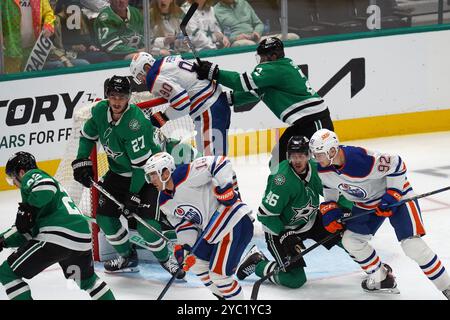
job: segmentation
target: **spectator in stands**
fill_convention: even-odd
[[[111,59],[116,60],[123,59],[127,60],[131,59],[134,54],[140,51],[144,51],[143,34],[144,34],[143,25],[143,19],[142,15],[138,9],[129,5],[127,0],[110,0],[110,6],[103,9],[94,22],[94,29],[97,40],[103,50],[108,53]]]
[[[2,26],[4,46],[5,69],[5,73],[21,72],[25,65],[32,49],[41,32],[47,38],[52,36],[54,32],[54,21],[55,19],[53,11],[48,0],[0,0],[0,9],[2,16]]]
[[[54,45],[51,50],[43,69],[54,69],[66,67],[80,66],[85,65],[90,65],[89,61],[82,59],[78,58],[74,52],[66,51],[63,45],[61,30],[61,20],[57,14],[55,17],[54,29],[55,31],[51,39]],[[58,0],[63,1],[65,0]]]
[[[183,40],[183,36],[179,27],[184,14],[180,7],[172,0],[155,0],[151,2],[150,17],[150,22],[154,39],[153,43],[154,47],[151,53],[154,54],[166,55],[174,53],[180,53],[189,51],[189,49]],[[155,50],[160,52],[154,52]]]
[[[56,18],[60,20],[60,34],[54,41],[55,46],[64,50],[69,57],[87,60],[90,63],[98,63],[110,61],[109,55],[101,50],[95,45],[92,28],[86,16],[81,9],[79,0],[59,0],[55,8]]]
[[[225,47],[229,47],[231,43],[227,37],[222,32],[215,17],[214,9],[212,6],[214,0],[196,0],[199,5],[198,9],[192,17],[187,27],[187,31],[193,43],[197,50],[214,49]],[[194,1],[194,0],[187,0],[182,6],[182,10],[186,12]]]
[[[249,3],[244,0],[221,0],[214,6],[216,18],[225,35],[228,36],[232,43],[232,47],[237,46],[254,45],[259,42],[263,34],[264,26]]]

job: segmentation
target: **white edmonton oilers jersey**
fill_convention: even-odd
[[[156,61],[147,74],[146,81],[149,91],[155,95],[167,99],[172,108],[168,108],[166,112],[167,117],[172,120],[188,114],[194,119],[201,114],[215,103],[222,92],[221,88],[216,81],[202,80],[198,80],[196,72],[193,71],[193,63],[182,59],[181,56],[168,56]]]
[[[318,164],[318,172],[324,187],[324,195],[325,201],[337,201],[340,193],[349,200],[355,202],[356,206],[366,209],[372,209],[376,207],[387,188],[392,188],[398,190],[403,196],[412,194],[412,188],[406,178],[406,167],[400,156],[370,151],[359,147],[347,146],[339,146],[345,155],[345,163],[342,167],[338,168],[336,166],[322,167]]]
[[[181,244],[185,244],[194,245],[200,233],[211,223],[209,230],[203,237],[210,243],[218,243],[226,234],[228,234],[244,215],[251,214],[251,209],[245,204],[239,200],[232,207],[226,207],[218,202],[213,191],[216,186],[224,187],[229,184],[235,185],[233,182],[234,173],[230,162],[226,157],[220,156],[208,156],[199,158],[188,164],[184,164],[180,166],[173,172],[172,177],[175,188],[173,192],[161,191],[159,198],[159,206],[161,210],[167,217],[170,223],[174,226],[177,233],[177,241]],[[217,210],[218,214],[214,214]]]

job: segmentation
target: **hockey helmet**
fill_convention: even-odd
[[[151,179],[150,174],[156,172],[163,183],[165,189],[165,183],[170,179],[171,175],[175,170],[175,162],[173,157],[169,153],[165,152],[159,152],[148,159],[144,167],[145,179],[147,183],[151,183]],[[168,169],[170,173],[169,177],[165,180],[162,179],[162,174],[164,169]]]
[[[114,76],[110,78],[107,84],[106,89],[106,97],[108,97],[112,92],[116,92],[124,94],[128,96],[130,96],[131,92],[131,88],[129,79],[127,77],[123,76],[118,76],[114,75]]]
[[[276,55],[278,59],[283,57],[285,56],[283,43],[279,38],[275,37],[268,37],[260,42],[259,46],[257,48],[257,54],[260,55],[269,55],[269,56],[274,54]]]
[[[289,140],[287,146],[287,151],[286,156],[288,160],[290,156],[293,153],[301,153],[305,155],[309,156],[309,140],[307,137],[303,136],[292,136]]]
[[[15,177],[20,182],[19,174],[21,169],[26,172],[33,169],[37,168],[35,157],[31,154],[23,151],[19,151],[11,156],[7,162],[5,167],[6,179],[9,185],[14,185],[13,180]]]
[[[309,144],[310,150],[313,156],[320,154],[325,154],[328,160],[332,161],[334,157],[339,149],[339,141],[336,133],[327,129],[320,129],[314,133],[310,140]],[[333,148],[337,151],[334,156],[330,158],[330,152]]]
[[[138,84],[141,84],[140,76],[146,77],[145,65],[147,65],[148,64],[151,68],[155,62],[156,61],[152,55],[146,52],[141,52],[134,55],[131,62],[129,67],[131,74],[135,80]]]

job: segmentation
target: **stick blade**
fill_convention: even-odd
[[[183,19],[180,25],[180,28],[185,35],[186,31],[186,27],[189,21],[190,20],[197,9],[198,7],[198,3],[196,2],[194,2],[190,7]]]

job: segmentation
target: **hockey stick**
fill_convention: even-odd
[[[151,251],[151,249],[148,243],[140,236],[136,234],[129,238],[129,240],[130,242],[137,245],[142,248]],[[83,218],[85,218],[88,222],[97,224],[96,219],[92,217],[82,214]]]
[[[307,249],[291,259],[289,263],[283,267],[286,267],[302,258],[306,254],[313,250],[319,246],[327,242],[341,234],[342,233],[335,233],[331,234],[321,241],[313,245]],[[399,206],[407,202],[416,200],[449,190],[450,190],[450,186],[435,190],[415,196],[402,200],[396,203],[389,206],[389,208],[394,208]],[[274,274],[280,270],[280,267],[275,267],[273,270],[255,282],[252,291],[251,296],[251,300],[256,300],[259,292],[260,287],[263,282],[268,279]],[[343,218],[338,220],[338,222],[343,223],[361,216],[377,212],[373,209],[357,215],[351,217],[351,213],[345,213]]]
[[[216,220],[218,215],[219,215],[219,211],[217,209],[208,223],[207,227],[205,228],[197,239],[196,243],[195,243],[190,252],[194,252],[197,248],[204,236],[205,235],[206,235],[214,221]],[[177,271],[171,278],[166,285],[160,294],[157,298],[157,300],[161,300],[164,296],[176,278],[182,270],[183,270],[181,265],[180,267]]]
[[[402,200],[398,202],[388,206],[388,208],[394,208],[402,205],[407,202],[413,201],[426,197],[439,193],[449,190],[450,190],[450,186],[449,186],[442,188],[418,195],[405,199]],[[344,215],[342,219],[338,220],[338,222],[342,222],[344,223],[350,220],[366,215],[377,212],[375,211],[377,210],[373,209],[372,209],[357,215],[351,216],[351,212],[347,213],[344,213]]]
[[[340,233],[335,233],[329,235],[325,238],[311,246],[294,257],[287,263],[284,266],[285,268],[294,263],[300,260],[306,254],[327,242],[341,235]],[[262,277],[254,283],[251,294],[251,300],[257,300],[257,298],[261,284],[272,276],[281,269],[278,265],[273,270]]]
[[[132,213],[132,216],[143,225],[152,232],[157,235],[161,238],[168,242],[171,240],[163,234],[158,230],[149,224],[135,213]],[[124,209],[124,205],[118,201],[108,192],[101,186],[95,182],[96,181],[91,180],[94,187],[111,200],[123,211]]]
[[[186,40],[188,45],[197,61],[200,65],[200,59],[196,50],[187,33],[186,28],[189,21],[192,17],[198,7],[198,3],[197,2],[193,2],[183,19],[180,25],[180,28]]]

